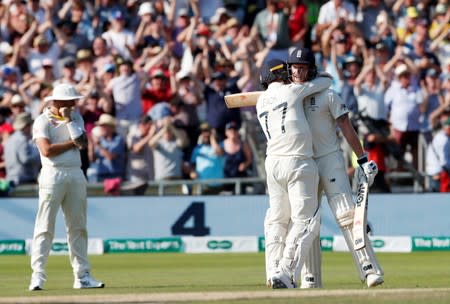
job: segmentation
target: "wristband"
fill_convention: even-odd
[[[364,154],[364,155],[359,158],[358,158],[357,162],[360,166],[361,165],[365,163],[368,162],[368,158],[367,154]]]
[[[68,131],[72,140],[75,139],[79,137],[83,134],[83,130],[80,128],[79,128],[77,124],[72,121],[66,124],[68,129]]]

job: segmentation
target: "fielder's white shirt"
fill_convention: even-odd
[[[314,140],[313,145],[314,153],[314,157],[317,158],[331,153],[340,150],[339,140],[337,134],[337,126],[336,119],[341,116],[349,112],[345,104],[345,103],[335,91],[329,89],[307,97],[304,101],[304,106],[305,114],[309,124]]]
[[[42,114],[37,117],[33,125],[33,139],[34,141],[39,138],[47,138],[52,144],[65,142],[71,139],[65,121],[57,118],[52,114],[47,107]],[[78,149],[74,147],[74,148],[53,157],[45,157],[40,153],[41,162],[43,167],[81,167],[81,162],[80,153]],[[71,112],[72,121],[75,123],[84,131],[84,122],[81,116],[78,112]]]
[[[277,82],[271,83],[266,90],[258,99],[256,107],[258,120],[262,128],[267,140],[267,146],[266,155],[275,156],[296,156],[304,158],[309,158],[313,156],[311,132],[305,116],[302,102],[305,97],[309,95],[329,87],[331,79],[323,77],[319,77],[308,83],[302,84],[284,84]]]

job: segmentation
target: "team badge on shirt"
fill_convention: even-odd
[[[308,110],[309,109],[311,111],[315,111],[318,106],[317,107],[315,97],[311,97],[309,100]]]

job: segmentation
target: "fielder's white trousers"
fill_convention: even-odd
[[[87,254],[87,244],[88,238],[86,226],[87,192],[86,194],[86,179],[81,169],[76,167],[66,168],[43,167],[39,177],[39,206],[35,223],[32,247],[31,260],[31,267],[34,273],[45,273],[45,268],[51,248],[54,235],[56,216],[59,209],[61,207],[64,217],[69,248],[70,261],[73,269],[74,275],[80,277],[86,272],[90,270]]]

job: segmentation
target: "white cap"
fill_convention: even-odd
[[[138,15],[141,16],[145,15],[146,14],[153,14],[154,12],[154,10],[151,3],[147,2],[145,2],[141,4],[138,11]]]
[[[404,73],[409,72],[408,66],[405,64],[401,64],[396,67],[394,72],[396,76],[398,76],[404,74]]]
[[[186,70],[180,70],[176,75],[176,79],[179,80],[184,78],[189,77],[191,76],[190,72]]]
[[[70,85],[71,84],[61,83],[63,84],[58,84],[53,90],[52,95],[45,97],[44,101],[57,100],[68,100],[66,101],[73,100],[82,98],[85,96],[80,95],[76,90],[74,86]]]
[[[14,94],[11,99],[11,104],[14,105],[20,104],[24,103],[24,101],[22,97],[18,94]]]

